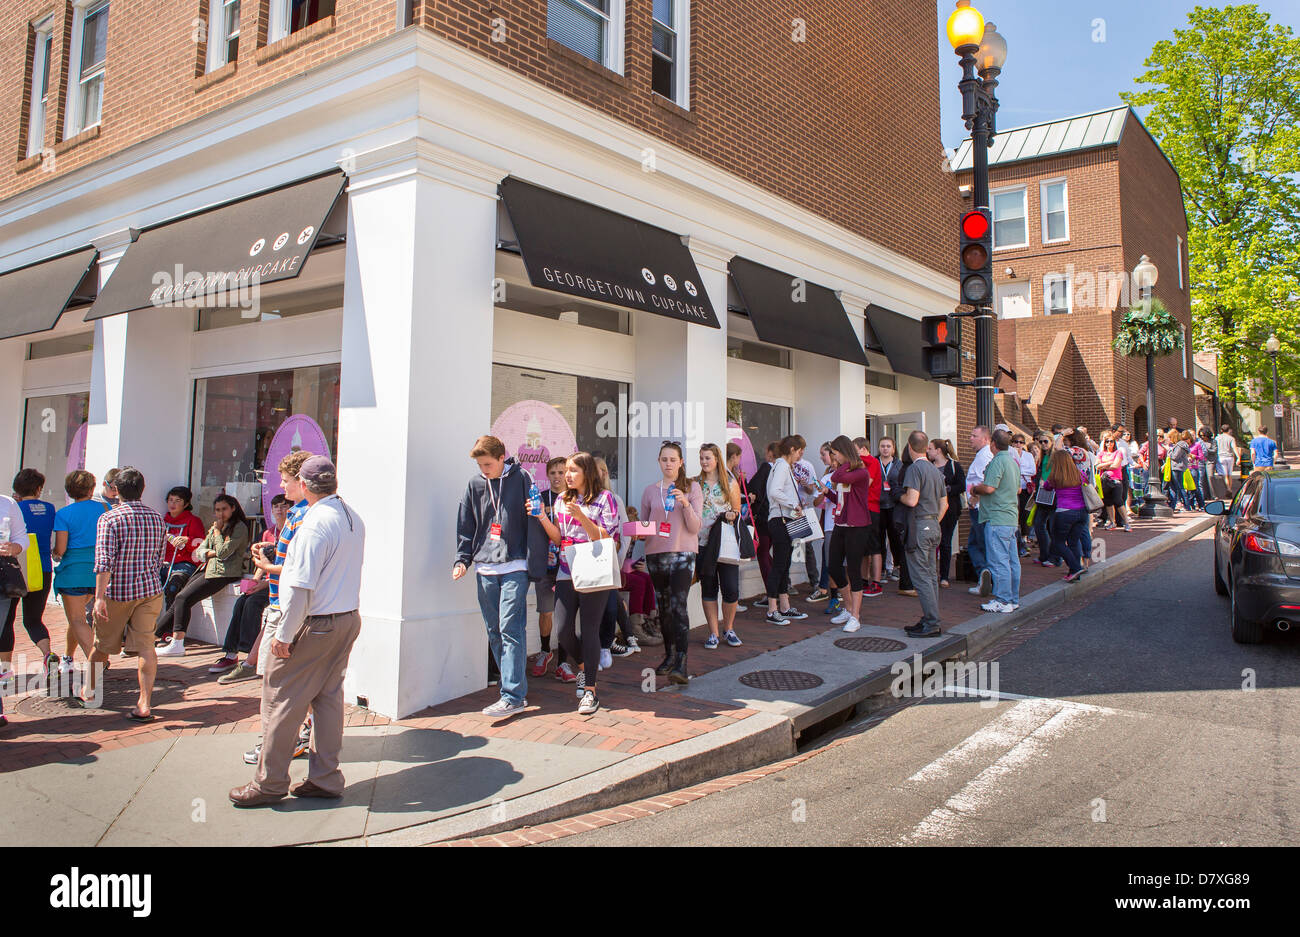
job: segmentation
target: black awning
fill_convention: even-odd
[[[94,299],[98,273],[94,263],[99,253],[95,248],[89,247],[0,274],[0,340],[46,331],[54,327],[65,309],[75,300],[90,301]]]
[[[922,350],[923,346],[922,326],[919,319],[914,319],[877,305],[871,304],[866,311],[866,316],[874,334],[882,346],[894,372],[929,380],[929,374],[924,365]]]
[[[537,287],[717,328],[721,327],[690,252],[679,235],[508,176],[499,186],[531,284]]]
[[[341,172],[332,172],[203,210],[145,229],[123,255],[86,316],[87,321],[153,306],[229,304],[238,291],[249,289],[254,283],[264,284],[298,276],[347,180]]]
[[[815,353],[866,366],[869,362],[861,341],[855,333],[839,298],[828,288],[807,282],[741,257],[733,257],[729,264],[730,274],[746,307],[759,339],[765,342]]]

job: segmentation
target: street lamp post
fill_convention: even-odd
[[[1007,45],[993,23],[985,23],[983,15],[966,0],[958,0],[956,8],[948,19],[946,29],[949,40],[960,60],[963,76],[959,84],[963,105],[963,120],[972,137],[973,179],[973,201],[976,208],[989,209],[988,148],[995,132],[995,120],[998,104],[995,92],[1001,70],[1007,55]],[[990,428],[994,422],[994,381],[993,330],[995,321],[990,296],[988,302],[975,305],[976,339],[976,381],[977,423]]]
[[[1279,456],[1283,445],[1283,428],[1282,417],[1279,407],[1278,379],[1277,360],[1280,349],[1280,342],[1275,334],[1271,334],[1265,344],[1265,349],[1271,360],[1272,368],[1274,417],[1275,427],[1275,442],[1279,450]]]
[[[1173,512],[1162,489],[1162,467],[1159,456],[1159,443],[1155,405],[1155,384],[1154,355],[1149,351],[1146,355],[1146,402],[1148,429],[1147,440],[1148,451],[1147,488],[1139,513],[1139,517],[1171,517]],[[1158,270],[1146,255],[1142,255],[1133,273],[1134,282],[1139,289],[1143,315],[1150,316],[1152,291],[1158,277]]]

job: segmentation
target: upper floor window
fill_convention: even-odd
[[[688,106],[687,54],[688,50],[687,26],[688,20],[688,0],[654,0],[652,27],[652,90],[684,107]]]
[[[1058,274],[1049,274],[1044,277],[1043,291],[1045,310],[1046,315],[1061,314],[1067,314],[1072,311],[1070,281],[1067,276]]]
[[[1183,276],[1183,248],[1184,242],[1181,236],[1177,236],[1177,246],[1176,263],[1178,274],[1178,287],[1181,291],[1184,287]]]
[[[102,112],[103,92],[109,12],[110,3],[89,1],[79,4],[74,17],[69,66],[69,107],[65,136],[70,137],[100,123]]]
[[[31,65],[30,103],[29,108],[26,155],[31,156],[43,150],[46,116],[48,112],[50,68],[50,57],[52,50],[53,17],[48,17],[35,26]]]
[[[1023,187],[992,193],[993,233],[994,250],[1028,246],[1027,223],[1027,190]]]
[[[1032,314],[1030,290],[1030,284],[1026,282],[1015,283],[997,284],[995,288],[996,300],[996,311],[999,318],[1004,319],[1030,318]]]
[[[272,0],[271,14],[268,26],[268,42],[273,42],[283,38],[335,13],[336,0]]]
[[[613,71],[622,72],[622,21],[624,0],[547,0],[547,36]],[[663,0],[656,0],[657,8]]]
[[[210,0],[208,44],[208,71],[212,71],[237,60],[237,56],[240,33],[240,16],[241,0]]]
[[[1042,211],[1042,239],[1044,244],[1068,240],[1068,209],[1067,184],[1065,180],[1054,180],[1040,183],[1040,196]]]

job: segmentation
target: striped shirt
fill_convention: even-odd
[[[604,529],[617,544],[620,538],[619,512],[616,500],[611,492],[606,490],[591,502],[582,505],[581,508],[586,517],[596,526]],[[562,545],[591,542],[583,525],[567,511],[567,503],[561,500],[556,502],[555,515],[555,522],[562,535]],[[562,551],[556,580],[568,580],[572,578],[566,557]]]
[[[94,570],[96,574],[106,572],[111,576],[105,597],[122,602],[149,598],[161,592],[158,570],[162,563],[166,523],[158,512],[139,501],[121,501],[118,505],[100,516],[97,522]]]
[[[290,541],[301,524],[309,506],[307,501],[303,499],[291,507],[287,514],[285,524],[281,531],[276,546],[276,552],[274,564],[283,567]],[[269,606],[273,608],[279,608],[279,573],[272,573],[268,575],[269,593]]]

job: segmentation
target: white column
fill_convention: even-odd
[[[477,603],[474,575],[451,582],[458,503],[475,464],[468,455],[474,440],[490,427],[496,186],[505,173],[454,155],[417,138],[357,155],[350,176],[338,452],[341,494],[366,520],[367,538],[361,597],[362,631],[351,657],[345,687],[349,702],[363,696],[369,708],[390,717],[401,717],[486,686],[488,643]]]
[[[166,491],[175,484],[186,484],[192,412],[192,391],[190,377],[190,345],[194,327],[194,309],[161,307],[144,309],[95,321],[87,443],[87,468],[100,481],[109,468],[131,465],[141,470],[147,483],[143,501],[160,510],[164,507]],[[126,229],[93,240],[100,252],[98,276],[101,289],[132,241]]]
[[[803,436],[808,444],[808,459],[818,466],[817,449],[821,443],[844,433],[851,439],[864,433],[865,425],[865,368],[860,365],[802,351],[793,351],[794,401],[794,431]],[[862,343],[864,300],[841,294],[841,298],[858,343]]]
[[[24,365],[27,337],[19,337],[0,341],[0,400],[5,401],[5,406],[0,409],[0,481],[7,482],[20,468],[24,412],[23,383]]]

